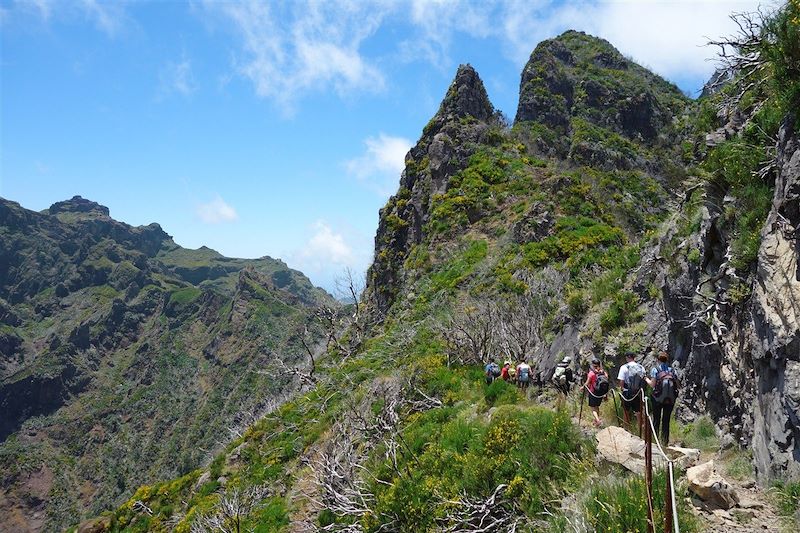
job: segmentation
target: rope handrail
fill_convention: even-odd
[[[655,427],[654,426],[650,409],[649,399],[642,387],[637,394],[644,405],[644,413],[646,417],[650,432],[650,442],[652,446],[652,439],[655,438],[656,450],[665,463],[668,480],[668,502],[671,512],[669,523],[665,523],[665,527],[670,524],[672,533],[680,533],[677,510],[675,488],[674,465],[673,461],[669,458],[660,441]],[[622,400],[627,401],[633,400],[633,398],[627,399],[624,394],[620,393],[614,388],[610,388],[606,394],[601,396],[595,395],[585,384],[581,387],[594,398],[604,398],[610,393],[615,399],[618,394]],[[647,496],[649,512],[649,521],[652,516],[653,500],[651,489],[649,483],[647,485]],[[652,453],[649,465],[652,469]],[[652,479],[652,474],[648,474],[650,479]],[[646,480],[648,477],[646,471]],[[665,521],[668,519],[665,515]]]
[[[584,384],[583,387],[589,394],[590,395],[595,398],[605,398],[609,393],[613,391],[613,389],[609,388],[609,389],[604,395],[600,395],[600,396],[596,395],[590,390],[586,384]]]
[[[653,424],[648,400],[642,388],[639,392],[644,405],[645,413],[652,435],[655,439],[657,449],[666,462],[667,469],[667,473],[669,480],[669,487],[672,515],[672,528],[674,533],[680,533],[677,510],[675,489],[674,468],[673,461],[667,455],[658,438],[657,432]],[[652,499],[652,494],[648,492],[648,498]]]

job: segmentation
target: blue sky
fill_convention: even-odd
[[[708,38],[733,32],[728,13],[755,9],[759,2],[617,2],[487,1],[171,2],[27,1],[0,0],[0,195],[37,211],[77,194],[109,206],[113,218],[135,225],[157,222],[184,247],[207,245],[230,257],[274,256],[307,273],[315,283],[332,288],[332,280],[347,266],[363,272],[370,263],[378,210],[397,186],[404,155],[436,110],[459,63],[470,63],[480,72],[494,105],[513,118],[521,69],[536,44],[571,27],[607,38],[624,53],[694,94],[713,71],[713,50],[702,46]]]

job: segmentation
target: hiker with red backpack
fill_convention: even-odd
[[[593,419],[593,425],[599,428],[602,424],[599,411],[600,405],[609,391],[609,380],[607,375],[603,368],[599,359],[593,358],[590,363],[590,367],[584,387],[588,394],[588,404],[592,411]]]
[[[658,356],[658,363],[651,371],[647,382],[652,388],[651,398],[652,402],[652,415],[654,429],[658,432],[659,426],[662,439],[661,445],[666,447],[669,443],[670,417],[677,399],[679,384],[675,370],[668,364],[669,358],[667,352],[661,351]]]

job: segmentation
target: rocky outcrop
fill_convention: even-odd
[[[402,266],[412,247],[423,240],[423,228],[429,219],[432,201],[435,195],[444,193],[447,189],[450,178],[465,167],[476,147],[485,140],[490,127],[500,125],[500,119],[489,100],[484,86],[477,72],[469,65],[461,64],[437,112],[424,129],[421,138],[406,156],[406,165],[400,179],[400,189],[381,210],[375,240],[375,257],[367,276],[366,298],[375,313],[381,315],[390,307],[402,281]]]
[[[93,214],[98,216],[109,217],[109,210],[108,208],[90,200],[88,200],[76,195],[72,199],[58,202],[51,205],[47,212],[48,214],[55,215],[62,213],[70,213]]]
[[[600,127],[609,129],[631,139],[652,144],[670,130],[672,119],[683,104],[683,98],[677,88],[626,58],[607,41],[577,31],[569,31],[556,38],[544,41],[536,47],[522,73],[520,85],[520,94],[515,123],[537,122],[553,129],[559,134],[571,134],[575,129],[586,130],[585,126],[575,123],[575,119],[586,121]],[[581,150],[585,152],[589,148],[585,145]]]
[[[598,432],[595,436],[597,443],[597,451],[599,458],[610,463],[616,464],[634,473],[642,475],[645,470],[645,441],[639,437],[618,426],[609,426]],[[700,455],[700,450],[673,446],[669,446],[665,451],[673,463],[681,469],[692,467],[698,462]],[[663,467],[665,462],[662,456],[656,452],[653,457],[655,467]]]
[[[753,452],[758,474],[764,479],[785,478],[800,479],[800,260],[800,142],[788,119],[781,128],[778,143],[778,168],[773,205],[763,230],[752,302],[752,358],[755,375],[756,399],[754,407]]]
[[[686,472],[687,479],[689,483],[689,490],[709,506],[713,508],[725,509],[729,509],[737,505],[739,501],[737,493],[734,487],[720,475],[716,472],[713,460],[690,468]]]

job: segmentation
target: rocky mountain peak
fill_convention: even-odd
[[[575,119],[579,120],[578,130],[583,124],[589,123],[622,135],[630,139],[652,143],[667,132],[674,116],[684,107],[686,100],[677,87],[626,58],[607,41],[578,31],[568,31],[555,38],[544,41],[535,48],[521,75],[519,102],[515,122],[537,122],[562,134],[568,134],[576,129]]]
[[[387,310],[398,287],[398,274],[412,246],[421,243],[424,237],[423,229],[430,217],[434,197],[443,194],[449,187],[450,179],[466,167],[477,146],[481,145],[490,131],[499,127],[498,115],[490,101],[482,80],[473,67],[467,64],[460,65],[436,113],[425,128],[419,140],[406,156],[406,167],[402,174],[398,194],[392,197],[381,211],[376,239],[376,258],[368,274],[367,293],[375,308],[382,311]]]
[[[49,209],[47,210],[49,214],[54,215],[61,213],[68,213],[91,214],[108,217],[110,213],[108,208],[96,202],[84,198],[77,195],[68,200],[57,202],[51,205]]]
[[[487,120],[494,114],[494,108],[490,102],[483,83],[475,69],[470,64],[460,65],[444,99],[441,104],[436,116],[447,119],[471,116],[479,120]]]

